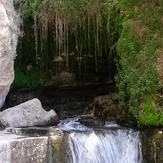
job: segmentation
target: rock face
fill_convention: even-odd
[[[58,117],[54,110],[49,110],[51,111],[47,112],[42,108],[41,102],[37,99],[33,99],[33,100],[28,101],[17,106],[10,108],[7,109],[0,113],[0,121],[2,125],[2,126],[7,127],[11,126],[12,127],[22,127],[37,126],[41,126],[54,125],[58,123]]]
[[[142,136],[142,150],[144,158],[143,163],[163,163],[163,130],[161,129],[149,129],[145,131],[142,131],[141,138]]]
[[[5,100],[6,95],[7,95],[14,78],[14,67],[13,69],[15,55],[16,53],[16,48],[18,37],[19,32],[18,19],[16,16],[13,5],[13,0],[0,0],[0,109],[3,105]]]
[[[116,119],[117,111],[117,107],[115,103],[114,96],[113,94],[108,94],[110,95],[106,95],[95,97],[92,103],[85,111],[85,113],[90,113],[95,117],[101,117],[107,120],[114,120]]]

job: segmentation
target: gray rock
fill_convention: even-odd
[[[7,87],[0,88],[0,109],[4,104],[5,100],[10,88],[10,86],[5,86]],[[1,78],[0,77],[0,79],[1,79]]]
[[[19,29],[18,16],[17,18],[16,13],[14,10],[13,1],[11,0],[0,0],[0,109],[4,103],[6,95],[7,95],[10,87],[14,79],[14,59],[16,55],[16,49],[18,38],[19,33]]]
[[[47,112],[42,108],[41,102],[37,99],[36,98],[31,100],[14,107],[10,108],[7,109],[0,113],[0,121],[4,127],[22,127],[37,126],[41,126],[54,125],[58,123],[58,117],[54,110],[49,110],[51,111]]]
[[[62,150],[59,148],[61,147],[63,134],[62,131],[55,132],[55,135],[48,135],[37,137],[25,137],[20,135],[16,135],[6,132],[8,133],[4,133],[4,131],[0,131],[0,163],[52,163],[56,162],[57,157],[53,157],[53,153],[55,155],[57,154],[56,151],[53,151],[53,147],[58,150]],[[49,143],[49,138],[51,141],[52,142],[56,142],[61,143],[57,145]]]

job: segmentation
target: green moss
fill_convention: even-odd
[[[40,79],[39,74],[37,70],[37,69],[32,67],[28,72],[28,70],[24,70],[19,67],[16,64],[15,69],[15,77],[14,81],[12,85],[12,87],[21,88],[37,88],[40,84]]]
[[[159,110],[154,101],[154,98],[146,97],[145,101],[143,105],[144,105],[141,110],[139,114],[139,125],[142,126],[162,126],[163,124],[163,111],[161,110]]]
[[[62,146],[63,142],[63,138],[61,137],[56,139],[55,140],[54,138],[52,143],[53,147],[53,152],[55,156],[55,160],[59,163],[61,163],[63,158],[62,153],[63,151]]]
[[[58,163],[68,163],[72,162],[70,160],[69,149],[70,151],[68,141],[63,134],[63,133],[57,138],[53,138],[52,136],[52,142],[53,152],[54,160]]]
[[[149,149],[150,151],[150,155],[149,157],[152,162],[157,163],[161,163],[163,158],[162,157],[162,151],[161,153],[162,149],[162,145],[163,133],[161,130],[154,130],[150,135],[148,142]]]
[[[44,84],[48,78],[48,83],[56,83],[59,81],[54,81],[56,76],[60,76],[61,72],[67,72],[75,74],[77,80],[86,79],[83,77],[90,78],[96,80],[106,80],[112,72],[109,72],[114,65],[115,45],[114,45],[118,38],[117,32],[113,31],[114,22],[119,20],[118,14],[116,20],[110,14],[112,2],[105,0],[47,0],[21,0],[20,7],[20,13],[22,18],[26,24],[24,24],[25,34],[26,39],[22,38],[22,46],[19,58],[19,62],[24,63],[24,60],[30,60],[27,64],[32,63],[39,68],[40,77]],[[117,13],[118,9],[113,12]],[[30,24],[31,28],[26,25]]]
[[[119,32],[119,39],[117,45],[117,50],[118,54],[117,61],[118,72],[115,78],[117,89],[117,97],[119,104],[118,118],[122,120],[126,120],[126,116],[130,120],[137,122],[141,125],[154,125],[152,126],[162,125],[162,112],[157,114],[157,108],[155,112],[151,104],[149,104],[149,100],[146,101],[147,103],[141,113],[144,112],[148,113],[148,116],[143,113],[144,117],[140,121],[139,116],[140,106],[142,101],[145,97],[153,95],[157,95],[157,91],[160,86],[160,79],[154,63],[156,63],[158,57],[160,56],[162,47],[163,47],[161,39],[163,36],[162,30],[159,23],[160,19],[161,10],[162,6],[158,3],[153,2],[149,2],[145,0],[139,0],[135,2],[134,1],[120,0],[115,5],[119,9],[122,20],[120,21],[122,24],[122,28]],[[152,15],[151,12],[151,8],[155,8],[152,11]],[[151,14],[149,18],[148,13]],[[116,23],[119,24],[119,22]],[[154,27],[157,26],[157,28]]]

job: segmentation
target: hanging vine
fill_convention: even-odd
[[[109,22],[109,9],[112,3],[106,0],[64,0],[21,0],[21,13],[23,19],[33,18],[34,22],[35,44],[36,59],[36,63],[38,67],[43,80],[47,78],[47,75],[52,76],[59,76],[62,71],[70,72],[71,69],[72,73],[78,73],[80,77],[83,72],[89,72],[95,74],[99,73],[103,63],[108,56],[107,56],[110,52],[110,45],[112,41],[110,37]],[[73,69],[69,68],[70,65],[74,67],[77,62],[77,67]]]

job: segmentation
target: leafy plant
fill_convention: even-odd
[[[142,126],[162,126],[163,122],[163,112],[161,109],[160,111],[158,107],[155,103],[154,98],[148,97],[148,95],[145,99],[143,106],[143,107],[140,112],[139,115],[140,113],[139,118],[139,125]]]
[[[152,94],[157,94],[157,91],[160,86],[160,78],[156,66],[157,59],[161,53],[159,52],[162,47],[160,36],[162,37],[161,29],[158,25],[158,28],[154,28],[154,27],[160,18],[156,16],[161,12],[160,8],[161,6],[160,4],[156,5],[154,2],[142,1],[138,1],[135,3],[134,1],[120,0],[116,4],[120,11],[122,20],[122,29],[118,31],[120,37],[117,44],[117,54],[118,52],[117,62],[118,72],[115,78],[117,89],[116,97],[117,97],[119,104],[119,117],[122,121],[128,119],[138,122],[140,118],[139,112],[141,103],[144,97],[154,95]],[[149,115],[149,120],[151,125],[159,125],[154,122],[156,117],[155,115],[153,118],[154,120],[152,121]],[[141,117],[141,121],[140,125],[143,125],[142,119],[148,123],[148,116],[144,116],[146,117]],[[144,19],[151,11],[149,8],[153,7],[152,13],[151,17]],[[146,102],[149,104],[141,110],[145,110],[151,103]]]
[[[43,80],[49,76],[59,76],[61,72],[64,68],[64,71],[69,72],[70,70],[70,66],[76,62],[76,66],[74,69],[75,73],[77,73],[81,76],[83,72],[87,72],[90,71],[90,73],[97,74],[103,71],[104,64],[109,63],[109,61],[113,62],[115,51],[114,52],[115,47],[114,44],[117,40],[117,33],[112,30],[113,21],[110,17],[110,10],[113,3],[106,0],[40,0],[21,0],[20,12],[24,21],[31,20],[32,19],[34,23],[33,28],[35,43],[35,53],[36,63],[40,73],[40,75]],[[90,64],[93,68],[89,70]]]
[[[22,88],[37,88],[40,84],[40,79],[39,74],[37,70],[38,69],[32,68],[28,71],[26,69],[26,73],[23,71],[17,66],[15,66],[15,79],[12,85],[12,87],[20,88],[24,87]]]

